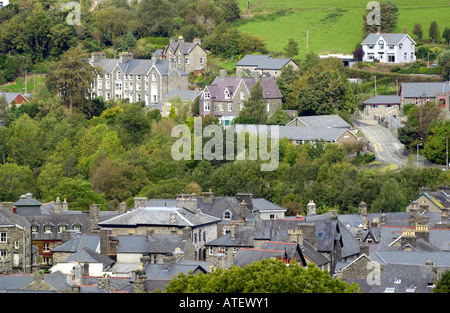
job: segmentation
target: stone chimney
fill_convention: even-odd
[[[124,63],[128,60],[132,60],[133,58],[133,53],[129,52],[121,52],[119,55],[119,63]]]
[[[381,32],[381,27],[377,27],[377,34],[380,34]]]
[[[337,210],[333,208],[334,209],[331,209],[329,210],[331,214],[331,217],[329,218],[333,219],[337,219],[338,215]]]
[[[405,26],[404,30],[404,34],[407,35],[407,28]]]
[[[225,79],[225,78],[227,75],[227,70],[225,69],[220,69],[219,74],[220,72],[220,77],[221,79]]]
[[[62,205],[62,211],[64,212],[68,212],[69,210],[68,202],[67,201],[65,197],[64,200],[64,201]]]
[[[232,224],[230,231],[230,233],[231,239],[235,239],[237,234],[237,226],[236,224]]]
[[[193,41],[194,46],[196,44],[197,44],[201,46],[201,39],[199,38],[194,38]]]
[[[303,233],[301,229],[295,228],[297,229],[288,229],[287,236],[287,241],[290,242],[295,242],[302,246],[303,246],[303,239],[304,241]]]
[[[14,207],[13,202],[1,202],[0,204],[0,208],[10,212],[15,213],[14,211]]]
[[[178,41],[176,42],[183,43],[184,41],[184,40],[183,36],[180,35],[178,38]]]
[[[92,52],[91,55],[91,63],[98,63],[100,60],[105,59],[106,59],[106,53],[104,52]]]
[[[240,210],[240,217],[245,221],[247,217],[247,213],[248,209],[247,203],[245,202],[245,198],[240,204],[239,206]]]
[[[147,207],[147,201],[148,201],[147,197],[135,197],[134,200],[134,208],[136,209],[140,208]]]
[[[401,238],[401,245],[404,246],[404,245],[409,243],[412,247],[415,247],[416,245],[416,240],[417,238],[414,230],[408,229],[404,229]]]
[[[416,227],[415,234],[417,238],[421,238],[428,242],[429,242],[429,234],[428,225],[416,224]]]
[[[175,39],[172,37],[170,37],[169,42],[169,44],[174,43],[175,43]]]
[[[176,200],[176,205],[177,207],[181,207],[189,210],[194,213],[197,213],[197,197],[193,195],[185,194],[178,194]]]
[[[119,209],[119,214],[123,214],[127,212],[127,206],[126,202],[122,202],[121,204],[120,202]]]
[[[210,192],[201,192],[202,202],[205,203],[209,204],[214,202],[214,194],[210,188],[209,191]]]
[[[176,59],[170,58],[169,58],[168,62],[169,72],[175,69],[176,67]]]
[[[89,262],[88,264],[87,260],[84,261],[83,270],[83,276],[89,276]]]
[[[57,213],[57,215],[61,213],[61,202],[59,197],[57,197],[57,198],[54,205],[54,211],[56,215]]]
[[[99,205],[94,202],[93,204],[89,206],[89,213],[90,219],[94,220],[93,221],[92,226],[93,228],[97,228],[97,224],[100,223],[100,215],[99,210],[100,212]]]
[[[107,291],[111,291],[110,290],[111,285],[110,278],[107,274],[104,274],[103,277],[100,278],[98,282],[98,287],[99,289],[103,289]]]
[[[369,222],[366,218],[366,216],[364,216],[363,219],[363,230],[368,230],[369,226]]]
[[[174,255],[171,253],[170,253],[163,257],[163,268],[164,270],[168,270],[170,267],[176,263],[176,259]]]
[[[314,200],[310,200],[310,201],[307,206],[307,215],[315,215],[316,213],[316,206],[314,202],[312,201]]]
[[[386,214],[384,213],[382,213],[380,217],[380,225],[385,225],[387,222],[386,218]]]
[[[358,208],[358,212],[360,216],[367,216],[367,204],[363,201],[361,201]]]
[[[239,200],[241,202],[245,200],[245,202],[247,205],[248,209],[252,210],[253,208],[253,194],[251,193],[237,193],[235,196],[235,198]]]

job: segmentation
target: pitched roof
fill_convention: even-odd
[[[323,140],[326,142],[334,142],[346,133],[358,139],[354,134],[347,129],[341,128],[331,128],[301,127],[289,126],[267,125],[238,124],[237,124],[235,127],[237,133],[239,133],[245,129],[251,133],[255,131],[260,135],[265,133],[269,138],[273,139],[286,138],[290,140],[301,141],[312,141]],[[277,135],[276,128],[278,128],[278,133]]]
[[[436,93],[440,93],[444,92],[446,93],[450,92],[450,84],[447,82],[414,82],[410,83],[401,83],[401,96],[409,98],[418,98],[422,97],[435,98]]]
[[[107,73],[112,73],[114,69],[118,66],[122,71],[124,75],[147,75],[154,66],[161,75],[166,76],[170,73],[169,65],[168,61],[164,60],[159,60],[155,61],[147,59],[126,59],[124,63],[119,63],[119,59],[108,59],[101,59],[97,62],[91,64],[94,66],[98,66],[103,69]],[[175,70],[181,75],[189,75],[181,70],[176,68]]]
[[[23,217],[13,213],[11,211],[0,208],[0,226],[3,227],[8,227],[18,225],[16,226],[25,227],[30,227],[31,225],[26,218]]]
[[[113,260],[106,256],[96,252],[90,248],[84,247],[84,248],[78,251],[62,261],[59,262],[64,263],[70,263],[79,261],[82,262],[86,261],[89,263],[101,263],[103,264],[103,268],[107,268],[111,266],[114,262]]]
[[[257,83],[256,78],[252,77],[244,77],[240,78],[233,76],[223,77],[217,76],[211,84],[206,87],[208,90],[212,99],[215,101],[231,101],[235,94],[234,92],[238,87],[242,82],[246,87],[250,93],[251,88]],[[263,90],[263,99],[281,99],[282,97],[281,93],[274,79],[266,77],[262,77],[259,79]],[[230,93],[230,99],[225,99],[225,91],[227,88]]]
[[[245,55],[235,66],[253,66],[257,69],[266,70],[281,70],[283,66],[284,66],[293,59],[287,58],[274,58],[269,55]]]
[[[54,252],[76,252],[86,247],[91,249],[95,251],[99,246],[100,244],[100,236],[96,235],[78,234],[77,236],[71,239],[57,247],[51,250]]]
[[[289,122],[286,126],[289,126],[295,122],[300,121],[303,125],[307,127],[320,128],[349,128],[352,126],[348,123],[337,114],[330,115],[326,115],[304,116],[299,116]]]
[[[254,243],[253,239],[254,227],[246,226],[242,226],[237,229],[236,235],[233,239],[230,232],[220,237],[205,244],[205,246],[216,246],[239,247],[253,247]]]
[[[173,207],[144,207],[142,208],[134,209],[120,215],[99,223],[99,226],[123,226],[136,227],[142,225],[155,225],[164,226],[187,227],[194,227],[212,223],[216,223],[220,221],[218,218],[198,212],[195,213],[185,208]],[[176,216],[175,223],[171,222],[171,215],[173,212]]]
[[[167,95],[163,97],[162,101],[165,101],[174,99],[177,97],[179,97],[181,101],[192,101],[199,95],[194,91],[196,90],[172,90],[168,92]]]
[[[390,95],[380,95],[373,97],[363,102],[366,105],[387,104],[400,104],[400,96]]]
[[[411,38],[409,35],[401,33],[370,33],[361,43],[361,45],[366,44],[377,44],[379,40],[383,40],[385,41],[387,45],[397,45],[403,40],[406,38],[410,39],[414,44],[415,42]]]

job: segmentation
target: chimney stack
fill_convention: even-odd
[[[210,192],[201,192],[202,202],[205,203],[213,203],[214,199],[214,194],[210,188],[209,191]]]
[[[316,206],[314,202],[312,201],[314,200],[310,200],[310,201],[307,206],[307,215],[315,215],[316,213]]]
[[[381,32],[381,27],[377,27],[377,34],[380,34]]]
[[[358,212],[360,216],[367,216],[367,204],[363,201],[361,201],[359,205],[359,212]]]
[[[122,202],[121,204],[120,202],[119,209],[119,214],[123,214],[127,212],[127,206],[126,202]]]
[[[244,199],[240,204],[240,217],[245,221],[247,217],[247,212],[248,208],[247,204]]]
[[[193,40],[193,44],[197,44],[201,46],[201,39],[199,38],[194,38]]]
[[[99,205],[94,202],[93,204],[89,206],[89,215],[91,220],[92,218],[93,222],[92,227],[95,228],[97,228],[97,224],[100,223],[100,216],[99,209]]]
[[[57,197],[57,198],[54,205],[54,211],[56,215],[57,213],[57,215],[61,213],[61,202],[59,197]]]
[[[404,30],[404,34],[407,35],[407,28],[405,26]]]
[[[133,53],[129,52],[121,52],[119,55],[119,63],[124,63],[128,60],[132,60],[133,58]]]
[[[220,69],[220,77],[221,79],[225,79],[227,75],[227,70],[225,69]]]
[[[181,207],[186,209],[192,212],[193,213],[197,213],[197,199],[195,195],[183,194],[179,194],[178,196],[177,194],[176,205],[177,207]]]
[[[66,199],[65,197],[64,200],[64,201],[62,205],[62,211],[64,212],[68,212],[69,209],[67,200]]]
[[[92,52],[91,55],[91,63],[98,63],[100,60],[105,59],[106,59],[106,53],[104,52]]]
[[[134,200],[134,208],[136,209],[140,208],[147,207],[147,197],[135,197]]]

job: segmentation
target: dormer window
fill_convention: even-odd
[[[378,43],[379,47],[379,49],[384,49],[384,43],[381,39]]]
[[[230,97],[230,93],[227,88],[224,93],[225,97],[225,99],[229,99]]]
[[[204,94],[204,99],[210,99],[210,93],[207,91],[205,91]]]
[[[223,219],[226,220],[231,220],[232,215],[230,211],[228,210],[226,210],[223,214]]]

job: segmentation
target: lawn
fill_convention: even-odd
[[[25,93],[24,77],[19,77],[13,83],[0,86],[0,92],[16,92]],[[30,76],[26,79],[28,80],[27,87],[26,89],[27,93],[31,93],[34,90],[35,86],[34,76]],[[44,77],[41,75],[37,76],[36,77],[36,87],[40,84],[44,83]]]
[[[289,38],[293,38],[299,42],[301,50],[299,56],[303,57],[307,49],[306,45],[307,29],[309,37],[309,50],[318,53],[334,52],[339,53],[351,53],[361,40],[361,31],[363,24],[362,16],[365,11],[365,6],[370,1],[352,0],[345,1],[329,0],[319,0],[315,1],[297,0],[250,0],[250,12],[246,11],[247,0],[240,0],[243,18],[250,21],[237,26],[238,30],[262,36],[267,41],[267,46],[270,51],[281,51],[287,42]],[[424,38],[428,38],[428,28],[432,20],[436,20],[442,32],[445,27],[450,27],[450,0],[432,0],[425,2],[414,0],[393,0],[399,9],[399,20],[396,32],[402,32],[405,27],[409,30],[409,34],[414,37],[411,33],[415,23],[419,22],[423,25]],[[282,14],[277,14],[276,11],[282,11]]]

